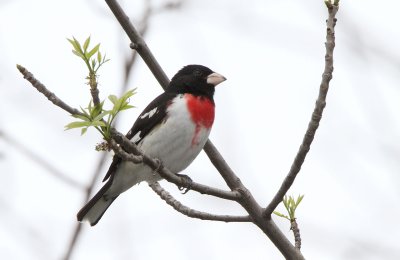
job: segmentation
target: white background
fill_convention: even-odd
[[[267,205],[283,180],[298,149],[313,109],[324,65],[326,8],[323,1],[261,1],[204,1],[186,0],[180,9],[158,13],[151,17],[145,40],[170,78],[184,65],[194,63],[206,65],[229,79],[216,89],[217,116],[210,138],[261,205]],[[297,214],[303,243],[302,252],[307,259],[400,259],[399,233],[400,141],[400,57],[399,52],[400,36],[397,1],[343,0],[337,18],[334,72],[323,118],[310,152],[289,194],[306,194]],[[71,53],[66,37],[74,36],[82,41],[89,35],[111,59],[100,71],[100,93],[102,100],[112,93],[118,95],[123,81],[123,61],[129,52],[129,41],[104,1],[26,1],[2,1],[0,7],[0,132],[51,163],[57,169],[83,185],[89,183],[100,156],[93,147],[101,138],[93,129],[81,138],[78,130],[64,131],[62,127],[74,119],[50,103],[24,80],[15,67],[17,63],[25,66],[43,83],[65,101],[75,107],[86,106],[90,97],[85,78],[84,64]],[[282,259],[281,254],[258,228],[251,224],[210,222],[187,218],[175,211],[158,198],[145,183],[120,196],[96,227],[85,225],[72,259]],[[84,203],[84,192],[64,183],[0,135],[0,259],[61,259],[66,252],[76,222],[75,214]],[[134,66],[128,88],[138,88],[138,93],[130,101],[138,108],[123,112],[119,130],[126,133],[144,106],[163,91],[141,60]],[[202,196],[193,191],[181,196],[176,187],[163,181],[163,185],[183,203],[195,209],[224,214],[244,214],[243,210],[232,202]],[[201,155],[185,172],[198,182],[225,189],[222,179],[210,164],[205,155]],[[144,4],[139,1],[123,1],[122,4],[134,23],[141,19]],[[292,242],[293,236],[286,220],[273,217]],[[162,1],[154,1],[154,7],[160,6]]]

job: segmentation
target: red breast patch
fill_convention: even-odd
[[[215,112],[215,107],[213,102],[207,98],[204,97],[194,96],[190,94],[186,94],[187,105],[193,121],[196,125],[196,129],[200,126],[210,129],[212,125],[214,120]]]

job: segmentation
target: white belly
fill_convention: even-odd
[[[151,157],[160,159],[165,167],[174,173],[178,173],[188,167],[200,152],[204,146],[208,138],[211,129],[200,125],[196,126],[191,120],[189,112],[187,110],[186,102],[183,96],[179,96],[173,100],[174,105],[167,109],[168,118],[165,123],[160,125],[146,136],[143,141],[139,143],[138,147],[147,155]],[[142,164],[135,164],[125,161],[120,164],[114,177],[113,183],[107,194],[112,196],[117,195],[125,191],[134,185],[142,181],[153,182],[162,179],[159,175],[154,173],[149,167]]]

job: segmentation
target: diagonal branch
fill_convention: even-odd
[[[290,220],[291,226],[291,228],[289,228],[293,231],[295,242],[295,248],[299,250],[301,249],[301,240],[300,231],[297,223],[296,218]]]
[[[182,5],[182,1],[172,2],[168,2],[164,5],[157,9],[153,8],[151,5],[151,0],[147,0],[145,3],[145,9],[141,18],[138,24],[138,31],[137,35],[139,35],[143,38],[147,32],[149,27],[149,22],[152,15],[156,13],[180,8]],[[124,69],[124,79],[126,83],[130,74],[131,69],[137,58],[138,57],[136,49],[139,46],[136,44],[132,44],[130,46],[133,50],[132,54],[125,60]],[[169,81],[166,76],[165,87],[166,87]],[[123,94],[126,90],[124,87],[122,91]],[[163,77],[160,77],[161,81]],[[115,3],[110,3],[113,4]]]
[[[111,10],[132,42],[132,44],[137,51],[138,52],[162,87],[165,89],[169,85],[169,80],[165,73],[154,56],[151,52],[143,38],[135,28],[124,11],[116,0],[105,0]],[[218,169],[223,177],[230,187],[232,189],[234,182],[239,179],[230,168],[218,151],[209,139],[206,144],[204,149],[206,153],[215,166],[218,165],[217,169]],[[215,157],[212,158],[213,155],[218,155],[218,159]]]
[[[76,109],[71,107],[60,99],[53,93],[46,88],[41,82],[34,77],[32,73],[31,73],[22,66],[17,64],[17,68],[27,81],[29,81],[32,85],[34,87],[41,93],[47,97],[53,104],[72,114],[83,115],[80,111]]]
[[[184,205],[178,201],[168,192],[162,188],[158,182],[149,184],[153,191],[157,194],[169,205],[173,207],[177,211],[189,217],[204,220],[218,221],[229,222],[250,222],[252,221],[250,216],[241,216],[221,215],[217,215],[199,211],[192,209]]]
[[[254,198],[249,190],[243,185],[238,177],[233,172],[217,150],[212,144],[209,139],[204,149],[214,165],[223,177],[231,189],[241,194],[239,202],[246,210],[252,218],[254,223],[266,234],[285,257],[289,259],[304,259],[300,252],[294,248],[294,247],[271,219],[265,220],[262,215],[263,210]],[[155,77],[163,88],[165,89],[169,83],[169,79],[163,71],[143,39],[134,27],[125,13],[116,0],[105,0],[111,10],[114,14],[132,42],[131,45],[136,49],[150,69]],[[160,165],[154,164],[153,169]],[[166,180],[171,181],[167,177]]]
[[[115,141],[122,146],[123,149],[115,147],[112,141],[111,144],[111,148],[120,156],[125,160],[131,161],[135,163],[142,161],[166,180],[175,184],[178,186],[188,188],[187,183],[182,177],[180,177],[173,173],[165,167],[162,164],[158,159],[151,158],[138,149],[136,145],[123,135],[117,131],[113,131],[112,136]],[[194,182],[190,183],[190,189],[198,192],[202,194],[205,194],[225,199],[237,201],[241,199],[241,193],[234,191],[226,191],[205,185]],[[123,151],[126,150],[127,152]]]
[[[338,10],[338,0],[336,5],[326,1],[329,15],[327,22],[327,31],[325,47],[326,47],[325,66],[320,87],[319,93],[313,113],[301,145],[288,174],[284,180],[280,188],[272,200],[266,208],[264,212],[264,217],[270,218],[271,214],[281,201],[293,183],[296,177],[299,172],[309,150],[322,117],[322,114],[326,104],[326,98],[329,87],[329,83],[332,78],[333,66],[333,52],[335,45],[335,35],[334,28],[336,23],[336,19],[335,17]]]
[[[113,0],[106,0],[106,2],[116,17],[127,34],[131,41],[131,42],[135,44],[135,48],[145,62],[160,84],[164,89],[168,86],[169,80],[166,74],[161,68],[159,64],[145,42],[142,36],[138,32],[132,24],[127,16],[117,1]]]
[[[125,154],[120,150],[116,151],[122,154],[120,156],[126,156],[126,160],[132,160],[137,162],[137,159],[130,154],[142,156],[143,163],[144,163],[154,170],[167,180],[179,186],[187,187],[187,183],[180,177],[174,174],[161,164],[159,160],[150,157],[142,153],[139,148],[121,133],[113,129],[112,134],[113,139],[130,153]],[[24,76],[37,90],[48,98],[53,103],[73,115],[77,114],[81,115],[82,113],[68,105],[59,98],[53,93],[51,92],[41,83],[26,69],[20,65],[16,66]],[[239,200],[241,193],[234,191],[226,191],[193,182],[190,187],[191,189],[201,193],[229,200]]]

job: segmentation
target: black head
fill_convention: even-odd
[[[222,82],[226,80],[226,78],[219,74],[214,72],[208,68],[204,66],[200,65],[187,65],[180,70],[172,79],[166,91],[168,92],[181,93],[188,93],[199,96],[206,96],[212,100],[215,90],[215,86]]]

